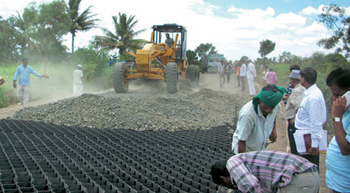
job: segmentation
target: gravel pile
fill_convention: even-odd
[[[134,93],[116,94],[113,92],[101,95],[88,94],[84,94],[78,97],[60,100],[56,102],[34,107],[25,108],[17,112],[11,119],[18,120],[23,120],[36,121],[60,125],[86,127],[93,128],[118,128],[138,130],[167,130],[172,131],[196,129],[209,129],[213,127],[224,125],[235,125],[236,119],[239,108],[243,105],[238,101],[243,101],[238,96],[224,92],[220,92],[207,89],[202,89],[198,92],[188,91],[184,91],[174,94]]]

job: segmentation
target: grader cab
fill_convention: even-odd
[[[151,41],[143,45],[141,49],[136,50],[136,53],[128,52],[127,53],[135,58],[131,65],[127,65],[126,63],[115,63],[113,71],[113,79],[114,89],[116,93],[126,93],[128,90],[130,80],[141,79],[156,79],[165,81],[168,93],[176,93],[179,88],[179,79],[188,79],[192,85],[198,85],[199,79],[199,67],[195,65],[189,65],[186,55],[187,33],[186,28],[180,25],[174,24],[165,24],[163,25],[155,25],[152,27],[153,31],[151,37]]]

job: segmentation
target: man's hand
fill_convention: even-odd
[[[294,124],[295,120],[294,118],[289,121],[289,122],[292,126]]]
[[[17,86],[15,80],[13,83],[13,87],[16,88]]]
[[[269,135],[269,140],[272,142],[276,142],[277,138],[277,134],[276,130],[273,130],[270,136]]]
[[[310,155],[314,155],[315,156],[320,154],[319,149],[320,148],[313,148],[311,147],[308,152]]]
[[[342,117],[344,113],[348,110],[349,107],[345,107],[346,105],[346,98],[344,97],[338,97],[337,99],[333,101],[333,105],[332,110],[333,117]]]
[[[49,78],[49,76],[47,75],[42,75],[43,78]]]

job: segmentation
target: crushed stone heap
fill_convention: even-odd
[[[174,94],[134,93],[118,94],[112,92],[100,95],[94,94],[84,94],[78,97],[71,98],[60,100],[56,102],[34,107],[25,108],[19,111],[10,119],[52,123],[57,125],[74,126],[94,128],[109,128],[130,129],[142,131],[145,130],[165,130],[174,131],[196,129],[209,129],[213,127],[224,125],[233,125],[236,123],[237,111],[241,106],[240,101],[244,100],[235,95],[224,92],[215,91],[208,89],[201,89],[199,92],[185,91]]]

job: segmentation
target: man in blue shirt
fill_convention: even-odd
[[[14,82],[13,83],[13,87],[16,88],[17,88],[17,96],[23,107],[27,107],[29,99],[30,79],[30,74],[34,74],[36,76],[40,78],[42,77],[44,78],[48,78],[50,77],[46,75],[42,75],[38,73],[30,66],[28,66],[28,60],[29,59],[25,58],[22,60],[23,64],[17,67],[15,74],[13,78]],[[19,77],[18,80],[18,85],[17,87],[16,80],[17,82],[17,77]]]
[[[334,135],[327,149],[326,160],[326,165],[327,169],[326,174],[326,183],[328,187],[332,193],[341,192],[349,192],[350,182],[350,168],[348,167],[350,164],[350,108],[346,105],[349,98],[344,97],[344,94],[350,91],[350,70],[346,69],[338,68],[330,73],[327,78],[326,83],[330,90],[332,94],[333,104],[332,110]]]

